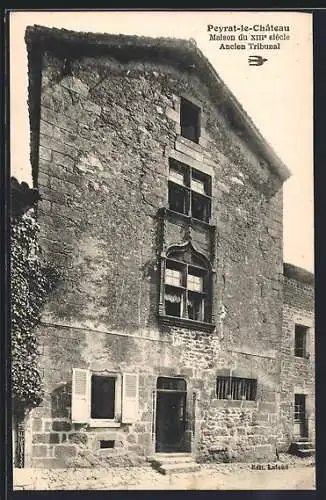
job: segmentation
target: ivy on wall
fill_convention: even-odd
[[[35,218],[34,209],[30,209],[22,215],[13,217],[11,227],[11,337],[12,359],[12,392],[13,410],[17,412],[25,412],[41,403],[44,393],[41,375],[38,362],[39,358],[38,342],[35,329],[40,320],[40,312],[47,296],[54,286],[58,278],[57,272],[51,267],[45,264],[41,258],[41,250],[37,241],[39,228]]]

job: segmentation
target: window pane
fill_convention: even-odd
[[[181,185],[184,185],[184,175],[180,172],[174,169],[170,169],[169,175],[169,179],[174,182]]]
[[[200,109],[192,103],[183,98],[181,100],[180,118],[181,132],[182,136],[194,142],[198,142],[199,134],[199,121]]]
[[[295,356],[300,357],[305,357],[306,355],[306,340],[307,332],[308,328],[302,325],[296,324],[295,327]]]
[[[198,321],[202,321],[204,320],[203,309],[203,302],[202,296],[195,293],[193,293],[189,292],[188,297],[188,315],[189,319],[195,320]]]
[[[182,391],[186,391],[186,384],[185,380],[180,378],[164,377],[158,377],[157,384],[157,388],[160,389]]]
[[[195,179],[192,179],[191,182],[191,189],[198,192],[198,193],[205,194],[205,185],[203,181]]]
[[[93,375],[91,378],[91,418],[100,419],[113,419],[115,415],[115,391],[116,377],[109,377]]]
[[[210,199],[207,198],[196,192],[192,191],[192,217],[207,222],[209,222],[210,214]]]
[[[165,288],[165,294],[164,298],[165,308],[165,314],[171,316],[181,317],[182,311],[182,296],[181,292],[177,289],[167,285]]]
[[[179,213],[188,214],[189,210],[189,192],[177,184],[169,182],[169,209]]]
[[[202,172],[192,168],[191,189],[199,193],[204,194],[210,196],[211,194],[211,178],[209,175],[202,173]]]
[[[165,273],[165,283],[169,285],[176,286],[182,286],[182,275],[181,271],[177,270],[170,269],[166,268]]]
[[[195,276],[191,274],[188,274],[187,283],[187,287],[188,289],[193,291],[202,292],[203,290],[203,277],[199,276]]]

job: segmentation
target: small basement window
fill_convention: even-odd
[[[100,449],[110,449],[114,448],[115,444],[115,441],[113,440],[100,440]]]
[[[200,108],[195,105],[191,102],[184,98],[181,98],[180,116],[181,134],[184,137],[194,142],[198,143],[199,138],[200,134]]]
[[[257,379],[252,379],[235,377],[219,376],[217,378],[216,393],[218,399],[241,400],[246,400],[255,401],[257,392]]]
[[[295,356],[298,357],[303,357],[303,358],[307,357],[307,339],[308,327],[304,326],[305,325],[296,324],[295,327]]]
[[[114,419],[115,415],[115,398],[116,378],[107,376],[91,375],[91,419]]]

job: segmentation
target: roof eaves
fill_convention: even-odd
[[[77,32],[64,29],[46,27],[36,25],[27,27],[25,37],[28,46],[35,42],[42,46],[43,50],[49,49],[53,51],[58,50],[63,50],[68,42],[74,51],[82,50],[102,52],[121,57],[123,60],[140,59],[146,56],[157,60],[158,56],[173,62],[177,67],[182,67],[197,73],[198,77],[207,84],[214,98],[223,96],[223,105],[229,111],[236,121],[238,129],[245,132],[249,140],[265,160],[270,168],[283,182],[290,177],[291,172],[260,132],[239,102],[195,43],[189,40],[161,37],[157,38],[132,35]]]

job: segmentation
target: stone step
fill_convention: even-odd
[[[300,448],[301,449],[298,449],[296,454],[301,457],[305,457],[312,456],[314,455],[316,450],[313,448],[308,449],[304,449]]]
[[[292,445],[302,449],[305,449],[314,448],[314,443],[310,442],[301,442],[300,441],[292,443]]]
[[[200,466],[194,462],[185,462],[181,463],[168,463],[160,465],[156,470],[161,473],[166,475],[168,474],[190,472],[195,472],[200,470]]]
[[[164,454],[158,453],[160,454],[155,454],[149,457],[148,458],[147,460],[151,462],[156,462],[161,464],[166,463],[183,463],[192,462],[193,458],[191,454]]]
[[[292,454],[300,457],[311,456],[315,454],[315,450],[314,443],[310,441],[306,440],[307,441],[298,440],[293,442],[292,442],[288,451]]]

